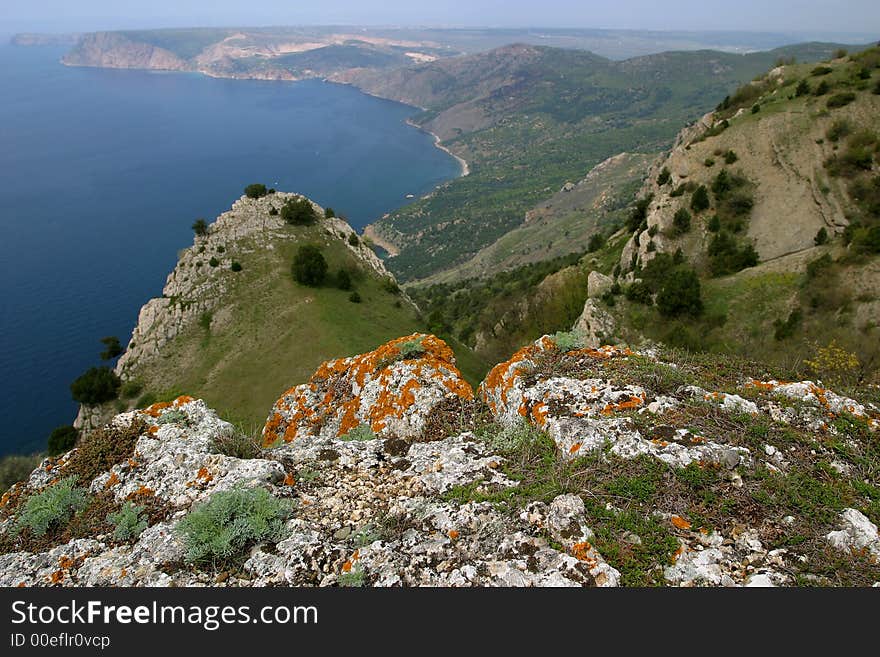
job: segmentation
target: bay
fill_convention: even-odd
[[[422,194],[458,174],[458,163],[433,145],[432,137],[404,123],[416,109],[363,94],[352,88],[319,81],[277,82],[214,79],[194,74],[64,67],[59,62],[64,48],[0,46],[0,453],[39,451],[53,427],[72,422],[76,412],[68,384],[88,367],[100,364],[101,337],[115,335],[127,342],[142,303],[160,293],[180,249],[192,243],[191,223],[200,216],[210,221],[241,195],[244,185],[254,182],[307,195],[323,206],[331,206],[358,228],[407,202],[406,194]]]

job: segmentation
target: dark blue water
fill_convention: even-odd
[[[406,193],[421,194],[458,173],[456,162],[433,146],[431,137],[403,124],[413,108],[367,96],[351,88],[314,81],[298,83],[217,80],[191,74],[68,68],[57,63],[64,49],[0,47],[0,453],[41,450],[52,427],[72,422],[77,406],[70,398],[69,383],[90,365],[99,364],[100,337],[115,334],[126,343],[142,303],[160,293],[179,249],[192,243],[191,223],[198,217],[212,218],[229,207],[249,182],[262,182],[282,190],[298,191],[346,215],[356,228],[405,203]]]

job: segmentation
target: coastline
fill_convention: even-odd
[[[386,240],[379,235],[376,231],[373,223],[366,225],[363,229],[362,236],[369,241],[385,250],[392,257],[399,254],[399,248],[391,242]]]
[[[443,143],[438,135],[415,123],[407,117],[406,124],[418,129],[428,134],[433,137],[435,147],[446,153],[457,161],[460,166],[460,172],[459,177],[464,177],[470,175],[470,170],[467,161],[453,152],[447,147]]]

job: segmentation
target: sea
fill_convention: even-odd
[[[459,174],[459,163],[435,146],[431,136],[405,123],[417,109],[366,95],[350,87],[321,81],[283,82],[214,79],[197,74],[66,67],[59,62],[66,48],[0,46],[0,454],[42,451],[52,428],[73,422],[77,409],[68,385],[89,366],[100,365],[101,337],[117,336],[126,344],[142,304],[160,293],[180,249],[192,244],[192,223],[201,216],[209,221],[230,207],[249,183],[260,182],[280,190],[300,192],[346,216],[357,229]]]

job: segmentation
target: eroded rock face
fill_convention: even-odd
[[[456,367],[452,350],[441,340],[431,335],[415,334],[394,340],[369,353],[324,363],[307,383],[290,389],[276,402],[263,430],[263,445],[268,446],[280,440],[306,442],[317,437],[342,437],[358,427],[382,437],[414,438],[423,430],[430,415],[445,400],[465,400],[473,398],[473,392]]]

